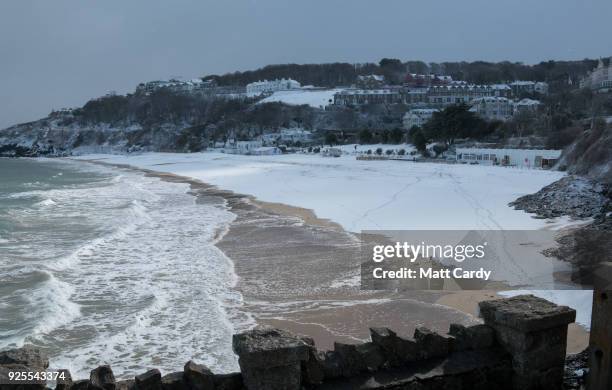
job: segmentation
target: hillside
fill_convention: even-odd
[[[378,74],[383,75],[389,84],[401,84],[408,73],[414,73],[425,74],[430,73],[451,75],[455,80],[463,80],[474,84],[497,83],[513,80],[523,80],[546,81],[552,84],[563,84],[569,79],[576,81],[588,71],[592,69],[597,65],[597,61],[589,59],[570,61],[547,61],[532,65],[506,61],[496,63],[483,61],[428,63],[421,61],[407,61],[403,62],[397,59],[384,58],[377,63],[350,64],[346,63],[316,64],[289,64],[269,65],[259,69],[242,72],[237,72],[220,75],[208,75],[202,78],[206,80],[214,79],[221,85],[229,85],[238,86],[265,79],[290,78],[297,80],[303,85],[312,85],[331,88],[339,86],[346,86],[355,83],[358,75]]]
[[[0,131],[0,155],[13,156],[40,155],[62,155],[95,152],[164,151],[192,152],[205,149],[210,142],[234,137],[240,139],[248,139],[261,133],[265,130],[291,126],[296,123],[308,128],[313,127],[316,109],[306,106],[291,106],[279,103],[272,103],[255,105],[256,99],[214,99],[197,95],[177,94],[161,90],[148,95],[107,96],[91,100],[81,108],[67,111],[53,112],[46,118],[23,124],[16,125]]]
[[[595,126],[593,130],[586,131],[571,145],[565,149],[561,157],[560,166],[572,174],[583,175],[612,186],[612,127]]]
[[[406,104],[371,104],[358,107],[335,107],[328,109],[335,89],[354,84],[358,75],[371,74],[383,75],[387,84],[401,84],[409,72],[447,74],[455,79],[475,83],[493,83],[509,80],[545,80],[550,84],[551,93],[541,100],[547,111],[552,112],[551,118],[543,116],[526,124],[510,120],[496,132],[497,141],[503,141],[513,136],[544,136],[550,148],[560,148],[570,144],[581,130],[575,123],[585,118],[596,99],[590,91],[577,90],[576,84],[568,84],[569,80],[577,80],[595,65],[593,60],[543,62],[535,65],[508,62],[492,63],[482,61],[429,63],[384,58],[378,63],[353,64],[343,63],[297,65],[298,64],[272,65],[251,71],[205,76],[205,80],[214,79],[221,88],[243,87],[248,83],[261,79],[294,78],[300,83],[328,89],[313,88],[295,91],[278,91],[264,99],[243,97],[231,98],[215,95],[172,91],[166,88],[124,95],[110,95],[90,100],[81,108],[54,112],[42,119],[0,130],[0,155],[10,156],[75,154],[93,152],[166,151],[188,152],[203,150],[211,143],[232,138],[244,140],[285,127],[298,126],[305,129],[357,134],[365,129],[378,136],[375,141],[385,142],[385,133],[401,128],[403,115],[409,109]],[[577,153],[566,155],[567,165],[575,168],[577,174],[586,171],[593,175],[595,170],[590,167],[599,152],[606,156],[605,142],[601,142],[582,158],[584,144],[576,145]],[[612,110],[612,98],[599,104],[603,110]],[[609,171],[598,165],[598,176],[609,176]],[[341,143],[350,139],[337,139]]]

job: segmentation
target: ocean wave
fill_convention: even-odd
[[[37,325],[34,327],[32,336],[36,337],[42,334],[48,334],[54,330],[64,325],[71,323],[75,318],[79,317],[81,312],[79,305],[71,301],[71,297],[75,290],[73,286],[65,282],[58,280],[53,274],[49,273],[49,279],[40,287],[35,290],[29,298],[32,307],[37,309],[36,317],[38,318]]]
[[[231,334],[255,325],[252,316],[244,310],[242,295],[234,289],[237,279],[233,262],[213,245],[225,235],[236,216],[221,205],[198,202],[190,192],[190,184],[169,182],[127,170],[94,167],[108,174],[103,180],[85,185],[23,193],[17,196],[38,198],[39,203],[48,199],[57,204],[53,207],[39,205],[32,209],[37,212],[24,215],[32,232],[24,242],[24,261],[31,258],[31,264],[49,274],[49,280],[20,294],[31,297],[27,305],[39,319],[29,318],[29,337],[36,337],[36,343],[48,348],[53,363],[70,369],[76,377],[85,377],[92,365],[110,363],[115,368],[118,376],[132,375],[151,365],[170,370],[193,358],[198,359],[217,370],[228,371],[238,368],[236,358],[231,349]],[[44,303],[49,307],[40,311],[34,309]],[[58,226],[54,231],[40,226]],[[42,233],[44,238],[28,241]]]
[[[109,245],[118,240],[124,239],[141,225],[146,223],[151,220],[147,214],[146,208],[139,200],[132,200],[127,210],[128,218],[124,218],[124,221],[119,221],[119,225],[110,233],[92,240],[82,245],[77,249],[68,255],[59,258],[45,263],[46,268],[53,271],[62,271],[75,266],[79,263],[82,258],[94,256],[99,250],[103,250],[105,246]]]
[[[44,207],[53,206],[57,204],[53,199],[49,198],[45,199],[45,200],[35,203],[34,206],[39,207]]]

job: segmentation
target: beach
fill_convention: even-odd
[[[332,349],[335,342],[353,343],[369,339],[369,327],[387,327],[408,338],[421,325],[445,334],[451,323],[478,324],[477,302],[526,291],[499,283],[501,291],[371,290],[362,289],[360,252],[370,243],[390,240],[381,229],[444,226],[484,229],[517,228],[540,231],[564,224],[563,220],[537,220],[506,205],[514,196],[534,191],[560,174],[447,166],[401,162],[358,162],[351,155],[333,160],[311,155],[264,157],[230,156],[219,153],[177,154],[156,153],[131,156],[119,155],[84,156],[77,159],[9,159],[5,164],[0,244],[4,256],[0,258],[0,344],[4,349],[33,343],[49,354],[57,368],[69,368],[75,378],[85,377],[92,365],[111,364],[118,378],[125,378],[153,365],[168,373],[193,358],[220,372],[236,371],[238,363],[231,346],[231,335],[259,325],[274,326],[313,338],[320,350]],[[590,316],[589,291],[527,291],[578,309],[578,324],[570,327],[568,351],[577,353],[586,345]]]
[[[248,181],[261,177],[259,170],[267,171],[273,163],[267,158],[260,159],[244,156],[231,157],[232,161],[224,161],[226,156],[215,154],[200,156],[204,161],[198,164],[189,156],[161,154],[131,158],[116,156],[90,156],[86,158],[113,164],[131,164],[163,179],[189,182],[193,193],[204,201],[208,197],[221,197],[227,201],[228,209],[237,216],[227,231],[216,245],[232,260],[238,279],[236,287],[244,299],[243,310],[252,315],[258,324],[275,326],[313,337],[320,349],[332,348],[334,341],[347,342],[365,340],[369,337],[368,327],[385,326],[395,330],[402,335],[411,336],[416,327],[424,325],[441,332],[446,332],[450,323],[472,324],[479,322],[476,310],[478,301],[498,297],[495,292],[485,291],[456,292],[430,291],[397,292],[360,290],[358,251],[360,243],[356,232],[346,229],[347,225],[358,227],[383,226],[381,220],[394,227],[399,223],[396,216],[386,219],[378,217],[373,218],[376,208],[366,211],[361,226],[353,219],[321,217],[315,210],[299,206],[299,200],[291,204],[273,201],[277,196],[254,197],[268,190],[248,191],[248,195],[230,191],[241,185],[227,185],[228,178],[241,176],[244,170]],[[539,221],[512,210],[502,210],[508,214],[514,214],[507,224],[512,227],[546,228],[560,221]],[[569,352],[579,352],[586,344],[588,333],[581,325],[571,326],[569,338]],[[480,204],[476,225],[502,226],[501,216]],[[454,193],[474,204],[480,201],[456,188]],[[294,178],[282,182],[291,189],[292,196],[301,191],[290,184]],[[281,169],[299,164],[293,161],[280,160]],[[322,159],[313,163],[329,165],[336,162]],[[543,182],[556,178],[558,174],[545,176]],[[434,171],[441,178],[444,174],[444,169]],[[223,161],[223,170],[213,162]],[[524,177],[525,172],[518,172],[518,177]],[[388,210],[379,207],[385,216]],[[173,173],[159,173],[158,169]],[[457,218],[451,224],[458,225]]]
[[[330,221],[318,218],[312,210],[281,204],[259,201],[249,196],[226,191],[190,178],[154,172],[146,170],[147,174],[167,181],[189,183],[192,193],[201,202],[209,203],[214,198],[225,199],[228,209],[237,217],[216,244],[232,261],[238,280],[235,287],[243,299],[242,310],[260,325],[269,325],[312,337],[320,349],[333,349],[333,342],[357,342],[369,339],[369,327],[388,327],[405,336],[411,336],[416,327],[425,325],[440,332],[446,332],[451,323],[473,324],[479,321],[469,313],[434,303],[445,293],[432,291],[410,292],[364,291],[359,288],[359,252],[361,243],[356,235],[345,231],[341,226]]]

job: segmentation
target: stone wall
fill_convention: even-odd
[[[102,366],[92,370],[89,379],[72,381],[68,379],[56,385],[57,390],[109,390],[122,389],[215,390],[368,389],[400,389],[423,390],[446,389],[498,389],[502,390],[561,389],[565,355],[567,325],[575,319],[575,311],[532,296],[520,296],[480,303],[484,324],[472,326],[452,325],[447,334],[439,334],[424,328],[417,328],[412,338],[401,337],[388,328],[371,328],[371,341],[359,344],[336,343],[332,351],[318,351],[312,339],[295,335],[285,331],[271,328],[258,328],[233,336],[233,350],[239,356],[240,372],[229,374],[215,374],[205,366],[191,361],[187,362],[182,371],[162,375],[158,370],[152,369],[130,380],[117,381],[110,366]],[[40,370],[48,367],[49,362],[39,350],[29,347],[0,352],[0,390],[19,388],[7,382],[8,371],[15,369]],[[45,388],[44,382],[28,388]]]

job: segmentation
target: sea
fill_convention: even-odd
[[[62,159],[0,159],[0,350],[31,344],[43,349],[49,356],[52,368],[69,368],[74,378],[88,378],[90,369],[102,364],[111,364],[116,376],[126,378],[155,366],[165,372],[180,370],[186,361],[192,358],[218,372],[229,372],[237,369],[237,360],[231,349],[231,334],[252,326],[252,319],[242,309],[242,296],[235,289],[237,278],[231,261],[215,245],[236,217],[222,202],[198,201],[187,183],[171,182],[134,170]]]

